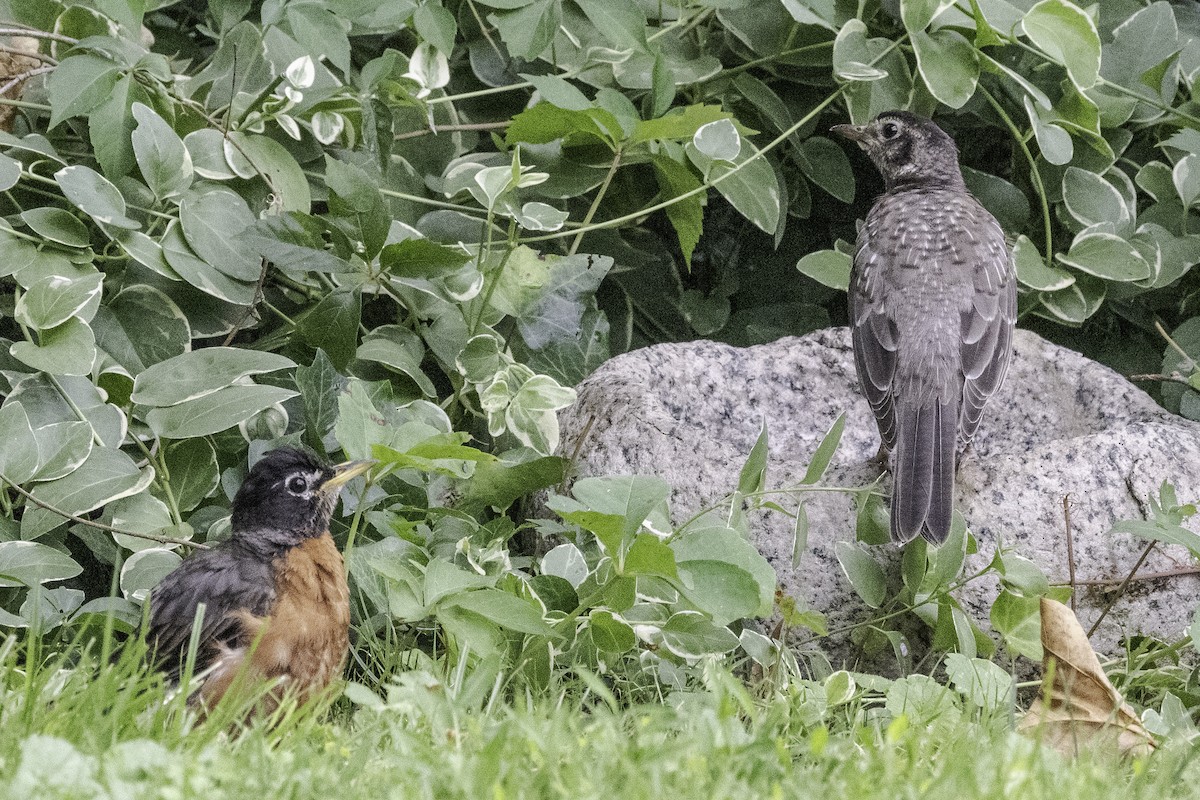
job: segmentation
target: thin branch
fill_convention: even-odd
[[[1196,575],[1200,575],[1200,565],[1190,567],[1184,567],[1158,572],[1140,574],[1133,577],[1103,579],[1080,579],[1074,580],[1074,584],[1080,586],[1094,586],[1099,587],[1119,585],[1131,581],[1149,581]],[[1066,582],[1052,582],[1051,586],[1061,586],[1070,585]]]
[[[503,129],[511,125],[511,120],[498,122],[453,124],[432,126],[430,128],[411,131],[393,136],[396,141],[430,135],[436,135],[444,132],[465,131],[479,131]]]
[[[1169,374],[1136,374],[1127,376],[1127,379],[1134,382],[1165,382],[1178,383],[1193,389],[1190,381],[1178,372],[1173,372]]]
[[[74,45],[78,43],[79,40],[59,34],[29,28],[19,27],[6,27],[0,27],[0,36],[5,36],[24,37],[46,39]]]
[[[42,501],[35,497],[31,493],[0,474],[1,479],[30,502],[50,512],[80,524],[114,533],[164,544],[170,544],[198,549],[211,549],[209,545],[197,542],[175,538],[137,532],[119,528],[84,518],[67,512]]]
[[[1073,612],[1077,612],[1075,561],[1074,557],[1073,534],[1070,511],[1070,493],[1063,495],[1063,512],[1064,516],[1068,562],[1069,583],[1071,590],[1070,604]]]
[[[1150,541],[1144,549],[1129,573],[1119,585],[1113,597],[1087,632],[1088,638],[1096,631],[1103,620],[1121,598],[1134,578],[1137,571],[1156,546],[1158,541]]]
[[[37,51],[29,51],[11,47],[4,45],[0,45],[0,52],[3,52],[39,61],[51,65],[57,65],[58,61],[49,55],[43,54]]]
[[[0,95],[4,95],[24,81],[35,76],[53,71],[56,68],[52,66],[41,66],[13,76],[12,79],[0,87]]]

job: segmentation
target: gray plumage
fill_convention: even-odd
[[[849,294],[853,346],[859,380],[874,412],[884,447],[892,456],[891,536],[902,543],[921,535],[935,544],[945,540],[951,527],[957,454],[969,444],[980,422],[984,406],[1001,385],[1007,369],[1016,314],[1016,274],[1004,234],[994,217],[968,192],[963,181],[953,140],[933,122],[905,112],[884,112],[865,126],[840,125],[832,129],[862,147],[883,175],[886,189],[873,205],[859,233]]]

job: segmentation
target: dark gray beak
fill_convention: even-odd
[[[865,139],[866,133],[866,127],[847,124],[833,126],[830,131],[850,140],[861,143]]]

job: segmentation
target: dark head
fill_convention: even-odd
[[[318,536],[326,530],[341,486],[354,477],[366,471],[374,462],[358,461],[330,466],[308,451],[288,447],[271,450],[255,464],[234,498],[232,520],[233,537],[246,539],[248,544],[259,544],[277,548],[297,545],[306,538]]]
[[[928,186],[964,186],[958,162],[958,152],[954,140],[932,121],[904,111],[886,111],[864,126],[844,125],[833,126],[832,131],[857,143],[868,155],[882,174],[887,190]]]

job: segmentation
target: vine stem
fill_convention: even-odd
[[[1034,157],[1023,135],[999,102],[988,90],[981,85],[979,90],[1005,124],[1026,158],[1030,171],[1030,178],[1040,202],[1044,232],[1045,263],[1049,266],[1053,259],[1053,246],[1052,223],[1048,198]]]
[[[209,545],[192,541],[131,531],[119,528],[91,520],[66,512],[35,497],[29,492],[0,473],[0,479],[32,503],[52,513],[83,525],[114,533],[165,544],[170,544],[198,549],[212,549]]]
[[[64,35],[33,29],[21,27],[11,27],[5,26],[0,28],[0,36],[7,36],[37,38],[46,39],[65,43],[73,45],[78,43],[79,40]]]
[[[578,229],[577,234],[567,253],[568,257],[575,255],[587,230],[597,211],[601,202],[604,197],[621,162],[622,151],[619,145],[614,152],[613,160],[582,222],[582,227]]]

